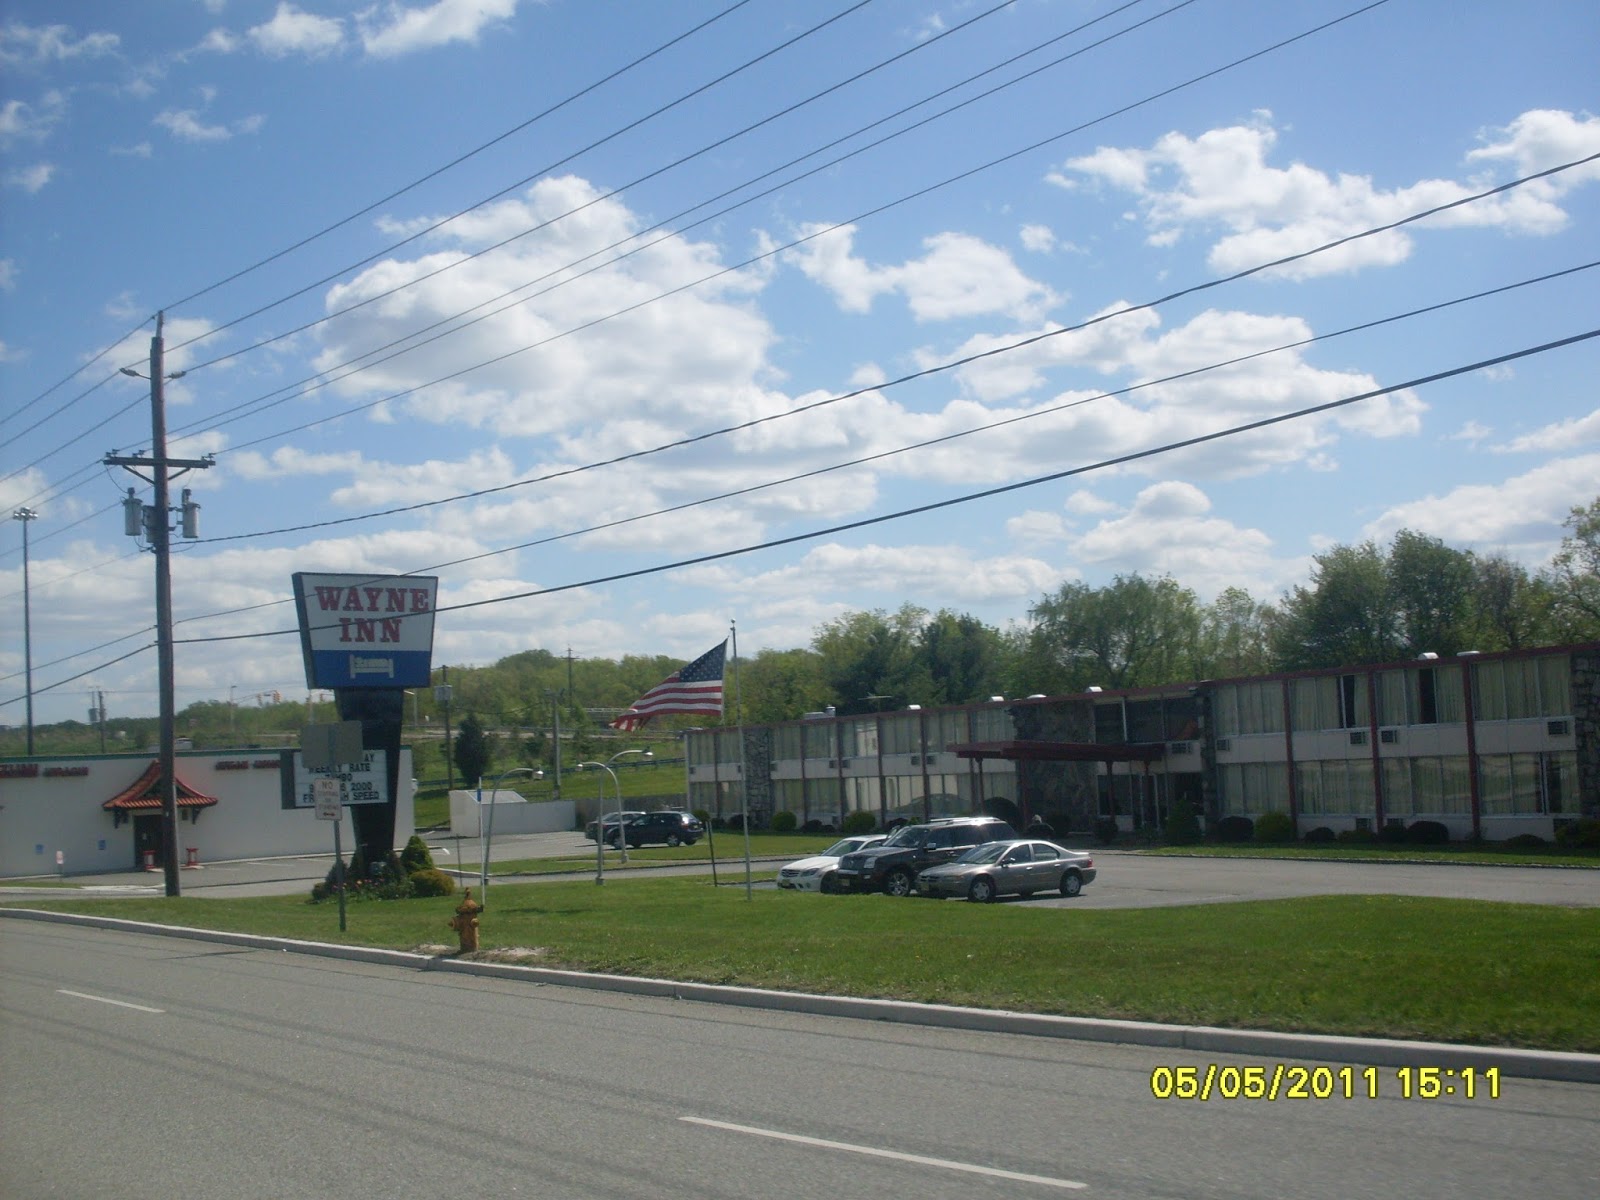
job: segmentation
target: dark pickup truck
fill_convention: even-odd
[[[940,819],[928,824],[902,826],[881,845],[846,855],[840,859],[834,873],[834,881],[839,891],[882,891],[895,897],[914,894],[917,874],[924,868],[949,861],[972,846],[994,841],[1015,839],[1019,836],[1012,826],[998,818],[973,817]]]

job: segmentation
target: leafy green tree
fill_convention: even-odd
[[[1272,628],[1276,613],[1270,605],[1259,603],[1243,588],[1231,587],[1221,592],[1213,602],[1202,610],[1201,620],[1200,675],[1206,677],[1230,677],[1267,673],[1273,669],[1271,642]]]
[[[1395,534],[1385,562],[1392,610],[1396,618],[1397,647],[1408,657],[1428,651],[1450,655],[1470,648],[1473,586],[1476,579],[1472,554],[1446,546],[1440,539],[1403,529]]]
[[[1105,588],[1093,589],[1081,583],[1069,583],[1040,601],[1030,613],[1030,625],[1019,637],[1018,652],[1022,668],[1030,672],[1027,691],[1077,691],[1091,685],[1119,688],[1168,683],[1195,677],[1201,636],[1201,607],[1195,594],[1166,575],[1152,580],[1136,573],[1118,576]]]
[[[740,665],[740,687],[746,720],[757,723],[770,723],[794,720],[806,712],[822,710],[832,699],[832,694],[823,676],[820,657],[813,650],[801,648],[788,650],[762,650],[752,659],[743,660]]]
[[[453,760],[462,780],[468,785],[482,780],[489,770],[493,757],[493,748],[482,723],[475,712],[471,712],[461,722],[455,737]]]
[[[811,645],[822,663],[823,675],[840,713],[877,711],[906,701],[915,689],[915,641],[927,612],[908,603],[892,616],[882,610],[848,613],[820,627]]]
[[[1552,621],[1554,591],[1545,577],[1531,575],[1527,569],[1502,554],[1475,557],[1471,604],[1471,646],[1466,648],[1485,650],[1515,650],[1559,640]]]
[[[1310,587],[1295,586],[1281,604],[1282,620],[1274,627],[1274,655],[1284,670],[1379,662],[1399,657],[1400,641],[1397,618],[1391,606],[1387,560],[1378,546],[1370,540],[1358,546],[1337,546],[1315,557]]]
[[[995,693],[1000,686],[1004,668],[1005,644],[1000,632],[968,614],[958,615],[949,610],[940,610],[922,626],[915,643],[916,658],[929,683],[927,691],[914,699],[921,703],[953,704],[977,701]]]
[[[1553,606],[1556,625],[1565,640],[1590,640],[1600,636],[1600,497],[1588,505],[1573,507],[1563,526],[1571,531],[1563,538],[1560,549],[1553,559],[1548,577],[1553,591]]]

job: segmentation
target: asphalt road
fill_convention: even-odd
[[[1025,1197],[1050,1195],[1237,1200],[1537,1196],[1549,1200],[1600,1196],[1600,1088],[1511,1078],[1492,1099],[1480,1080],[1478,1098],[1403,1099],[1394,1068],[1353,1076],[1355,1098],[1252,1100],[1155,1099],[1151,1082],[1165,1067],[1274,1068],[1265,1060],[742,1009],[435,973],[76,927],[0,922],[0,1067],[6,1079],[0,1193],[9,1199],[293,1198],[382,1194],[758,1200],[807,1196]]]

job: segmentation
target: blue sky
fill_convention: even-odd
[[[148,385],[117,370],[146,365],[156,312],[165,313],[169,454],[216,462],[179,480],[201,505],[201,537],[173,553],[179,702],[305,693],[297,638],[293,630],[292,571],[438,574],[443,608],[434,664],[483,664],[534,646],[581,656],[699,655],[737,620],[741,652],[806,645],[817,625],[851,609],[952,608],[1004,627],[1064,582],[1167,572],[1208,599],[1230,585],[1272,601],[1327,547],[1413,529],[1540,567],[1559,543],[1567,511],[1600,495],[1600,345],[1586,341],[1172,452],[1105,462],[1524,350],[1599,327],[1600,167],[1588,162],[1368,237],[1358,235],[1600,152],[1593,3],[1340,2],[689,0],[663,5],[601,0],[166,0],[148,5],[0,1],[0,501],[38,512],[28,528],[36,721],[83,718],[97,689],[114,715],[155,712],[155,657],[152,642],[153,559],[123,533],[119,497],[142,481],[101,459],[149,450]],[[0,722],[23,720],[22,521],[0,532]],[[808,535],[1081,467],[1080,473],[911,516]]]

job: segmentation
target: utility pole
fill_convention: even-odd
[[[125,503],[125,531],[136,536],[142,530],[156,558],[156,610],[160,720],[159,766],[162,807],[165,894],[170,898],[179,896],[178,833],[174,677],[170,565],[169,468],[202,469],[213,466],[213,459],[180,460],[168,459],[164,405],[164,382],[184,372],[164,373],[164,313],[157,313],[156,333],[151,340],[148,378],[151,384],[152,444],[149,458],[108,455],[103,461],[108,465],[149,468],[153,492],[152,505],[144,507],[130,493]],[[185,489],[181,528],[184,537],[197,537],[196,506]],[[122,374],[141,377],[134,368],[122,368]],[[134,520],[136,506],[140,520]]]
[[[13,512],[13,519],[22,523],[24,620],[26,710],[26,753],[31,758],[34,753],[34,724],[31,661],[31,616],[29,572],[29,523],[39,516],[36,511],[26,507],[20,507]]]

